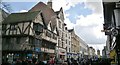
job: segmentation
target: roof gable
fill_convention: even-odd
[[[48,25],[51,20],[52,26],[56,25],[56,18],[55,20],[56,16],[56,15],[53,9],[48,7],[47,5],[42,2],[39,2],[39,3],[34,6],[34,7],[29,10],[30,11],[40,11],[41,10],[43,15],[43,19],[44,19],[46,25]]]
[[[63,21],[64,21],[64,17],[63,8],[61,7],[59,11],[56,11],[56,13],[58,17],[59,18]]]
[[[53,9],[48,7],[47,5],[42,2],[40,2],[37,4],[31,9],[28,11],[37,11],[41,10],[42,12],[43,19],[45,23],[46,27],[48,25],[51,20],[51,27],[52,25],[51,30],[54,30],[54,28],[57,23],[56,18],[56,14]]]
[[[40,13],[40,11],[33,11],[35,12],[31,12],[17,13],[13,13],[8,16],[3,22],[3,24],[16,23],[22,22],[31,21],[34,19],[36,18],[34,17],[38,16],[36,15]]]
[[[44,25],[44,21],[42,20],[42,16],[40,12],[36,17],[34,22],[36,23],[40,23],[40,24]]]

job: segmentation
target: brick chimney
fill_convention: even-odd
[[[52,0],[48,0],[47,4],[49,8],[52,8]]]

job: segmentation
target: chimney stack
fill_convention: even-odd
[[[47,4],[49,8],[52,8],[52,0],[48,0]]]

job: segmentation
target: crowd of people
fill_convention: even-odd
[[[98,59],[92,58],[88,58],[90,59],[86,58],[87,59],[83,58],[79,58],[81,59],[78,58],[77,60],[74,60],[72,57],[71,59],[68,59],[67,62],[68,65],[111,65],[111,59],[105,58],[96,58]]]
[[[60,59],[51,58],[47,61],[37,60],[39,59],[34,58],[30,59],[29,60],[27,59],[18,59],[15,61],[11,63],[8,62],[3,60],[2,63],[2,65],[103,65],[101,64],[106,65],[110,65],[110,61],[112,60],[109,59],[101,59],[103,58],[94,59],[90,58],[90,59],[79,58],[75,60],[74,58],[67,58],[67,60],[64,60],[60,58]]]

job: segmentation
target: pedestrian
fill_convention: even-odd
[[[51,57],[48,63],[51,65],[54,65],[55,63],[54,59],[55,58]]]
[[[18,59],[15,64],[16,65],[22,65],[22,61],[19,59]]]
[[[71,65],[71,62],[69,58],[67,58],[67,64],[70,65]]]

